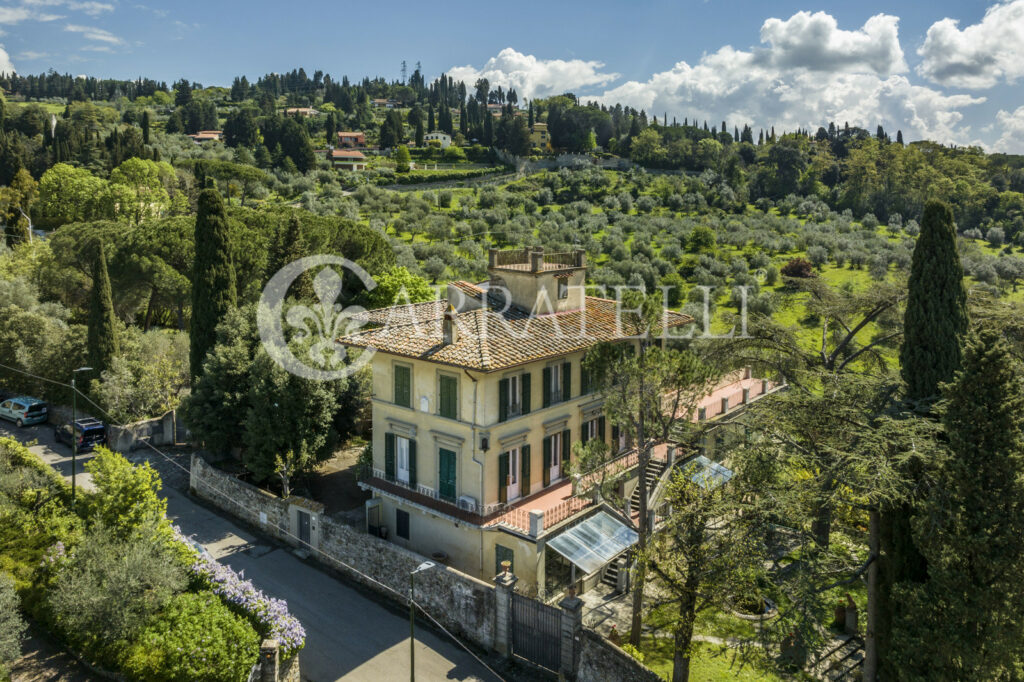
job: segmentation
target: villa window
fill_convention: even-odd
[[[442,374],[439,378],[439,415],[446,418],[454,419],[458,419],[457,398],[458,378],[454,376]]]
[[[499,421],[502,422],[514,417],[530,412],[530,382],[531,375],[526,373],[508,376],[499,381]]]
[[[406,407],[411,407],[411,398],[412,392],[411,379],[411,367],[404,365],[394,365],[393,377],[394,383],[394,404]]]
[[[568,401],[571,397],[571,362],[566,362],[543,368],[543,398],[545,407],[561,402]]]

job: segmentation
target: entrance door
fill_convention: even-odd
[[[508,465],[509,469],[508,474],[507,499],[511,501],[520,497],[520,481],[519,476],[520,456],[520,452],[519,448],[513,448],[509,453]]]
[[[308,545],[310,541],[310,516],[308,512],[300,510],[297,510],[298,518],[298,535],[301,542]]]
[[[557,481],[561,476],[562,437],[563,433],[555,433],[550,438],[550,459],[549,480],[553,483]]]
[[[396,445],[397,479],[400,483],[408,484],[410,479],[409,474],[409,440],[402,437],[396,437],[395,441]]]
[[[456,497],[456,452],[442,448],[439,451],[439,486],[438,493],[440,498],[450,502],[454,502]]]

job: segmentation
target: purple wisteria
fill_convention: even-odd
[[[227,603],[235,605],[251,617],[259,626],[261,636],[277,640],[285,657],[291,656],[304,646],[306,633],[298,619],[289,613],[286,601],[269,597],[255,587],[250,580],[244,580],[229,566],[220,563],[207,553],[198,551],[189,539],[185,537],[178,526],[174,526],[174,532],[178,540],[194,551],[196,557],[190,569],[193,574],[208,583],[211,590]]]

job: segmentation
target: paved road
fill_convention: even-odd
[[[301,655],[303,678],[317,682],[340,680],[382,680],[405,679],[409,673],[409,624],[407,616],[368,598],[358,591],[303,562],[288,550],[254,536],[226,518],[194,502],[186,495],[169,486],[163,490],[168,501],[168,514],[185,532],[203,544],[214,557],[240,571],[258,587],[273,596],[286,599],[290,609],[302,622],[307,632],[307,644]],[[418,680],[494,680],[494,676],[463,650],[450,641],[422,628],[417,631],[416,669]],[[71,470],[70,448],[54,442],[52,429],[44,425],[17,429],[14,425],[0,421],[0,436],[13,436],[23,441],[38,440],[30,449],[69,479]],[[92,488],[91,478],[80,467],[91,455],[79,456],[77,483],[83,490]]]

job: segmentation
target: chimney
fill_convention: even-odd
[[[444,314],[442,325],[443,341],[444,345],[451,345],[457,343],[457,327],[456,323],[457,313],[453,305],[449,303],[448,307]]]
[[[530,254],[530,262],[531,272],[539,272],[543,270],[544,258],[544,252],[543,247],[536,247]]]

